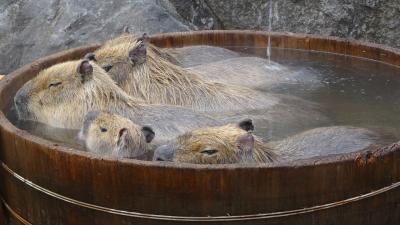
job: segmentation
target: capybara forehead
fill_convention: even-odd
[[[43,76],[50,77],[54,76],[61,77],[67,77],[71,75],[75,75],[78,74],[78,70],[77,69],[80,62],[81,61],[67,61],[69,62],[65,62],[58,64],[54,65],[40,72],[41,73],[37,76]]]
[[[238,137],[246,133],[247,132],[239,128],[234,124],[228,124],[228,125],[217,127],[211,127],[198,129],[180,136],[177,139],[178,144],[179,142],[180,147],[194,152],[201,151],[205,148],[214,148],[220,150],[232,148],[238,145],[236,142]]]
[[[228,125],[213,127],[202,128],[192,131],[191,134],[192,138],[200,138],[204,139],[204,138],[208,139],[212,138],[226,140],[235,139],[239,136],[244,134],[247,133],[247,132],[240,128],[235,124],[226,124]]]
[[[107,41],[101,46],[104,47],[111,47],[120,44],[125,44],[138,41],[137,40],[137,39],[134,35],[130,34],[122,34],[122,35],[116,38]]]
[[[124,117],[114,114],[105,113],[101,113],[93,122],[93,125],[103,127],[101,126],[105,126],[109,129],[114,129],[119,131],[120,129],[125,128],[129,130],[132,134],[139,134],[140,132],[141,127],[134,123],[130,120]]]
[[[105,46],[95,51],[95,58],[101,63],[105,61],[106,61],[110,63],[116,62],[128,60],[129,52],[132,48],[133,49],[138,46],[140,42],[138,41],[132,41],[132,42],[116,44],[116,45]]]
[[[47,87],[49,83],[56,81],[60,81],[62,82],[70,80],[74,80],[78,74],[78,73],[77,69],[80,62],[81,61],[70,61],[58,64],[57,64],[46,69],[40,72],[37,77],[33,79],[35,86],[40,87]]]

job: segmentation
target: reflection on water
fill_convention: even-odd
[[[323,114],[329,118],[329,123],[322,126],[346,125],[390,132],[400,138],[400,82],[400,68],[373,61],[340,55],[306,51],[300,50],[272,49],[272,61],[277,63],[266,64],[269,70],[274,70],[280,73],[296,73],[296,77],[304,79],[310,78],[318,84],[312,84],[300,82],[283,82],[282,84],[258,89],[270,93],[280,94],[298,97],[318,104]],[[61,142],[70,147],[84,149],[83,145],[77,138],[77,131],[49,127],[45,125],[31,122],[27,123],[22,123],[12,118],[15,113],[11,112],[8,116],[17,126],[34,134],[56,142]],[[239,52],[244,56],[255,56],[265,57],[266,48],[235,48],[229,47],[229,49]],[[262,135],[264,139],[270,140],[275,127],[270,124],[256,124],[256,126],[263,127]],[[303,126],[307,129],[313,128],[304,124],[304,120],[299,119],[298,123],[294,122],[288,125],[286,137],[295,127],[299,131],[299,126]]]
[[[52,127],[42,123],[31,121],[21,121],[17,119],[16,112],[13,106],[6,116],[19,128],[28,131],[32,134],[57,143],[62,144],[67,147],[73,148],[85,151],[85,147],[83,142],[78,138],[78,134],[79,130],[64,129],[60,128]]]
[[[333,120],[333,125],[349,125],[365,127],[383,127],[397,129],[400,127],[400,88],[400,68],[375,61],[341,55],[300,50],[278,49],[273,49],[273,61],[287,67],[290,71],[299,73],[302,77],[311,77],[318,76],[320,85],[314,85],[312,89],[307,85],[300,83],[289,83],[277,86],[272,89],[264,90],[266,91],[297,96],[317,103],[321,105]],[[260,50],[255,48],[233,48],[243,53],[259,55]]]

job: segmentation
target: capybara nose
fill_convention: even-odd
[[[170,145],[164,145],[160,146],[155,150],[153,158],[153,161],[172,161],[173,159],[174,152],[173,149]]]
[[[17,112],[19,116],[19,119],[29,119],[31,115],[32,114],[28,111],[29,97],[29,91],[31,84],[31,82],[27,82],[16,94],[14,98],[14,104],[16,108]]]
[[[23,105],[27,103],[27,101],[26,97],[21,95],[17,95],[15,99],[15,103],[18,105]]]
[[[17,106],[23,106],[27,105],[28,101],[28,97],[26,92],[24,88],[21,88],[17,93],[14,99],[16,100],[14,100]]]

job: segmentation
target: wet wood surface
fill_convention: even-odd
[[[300,225],[304,224],[339,225],[397,225],[400,220],[400,189],[396,188],[365,199],[341,205],[341,201],[378,190],[400,181],[400,144],[395,144],[369,152],[361,152],[316,158],[271,166],[261,165],[254,166],[238,165],[204,165],[178,164],[132,160],[117,160],[110,158],[102,158],[96,155],[64,147],[34,136],[13,126],[4,115],[12,103],[12,99],[18,89],[41,70],[57,63],[72,59],[77,59],[99,46],[89,46],[58,53],[38,60],[21,68],[5,77],[0,83],[0,159],[3,163],[1,170],[1,194],[13,212],[30,223],[36,225],[46,224],[97,225],[138,224],[213,224],[213,222],[187,222],[171,217],[166,220],[159,220],[141,215],[118,215],[108,209],[155,215],[198,217],[242,215],[288,211],[332,203],[338,204],[335,207],[298,214],[255,220],[225,222],[224,224],[263,224]],[[271,33],[272,47],[291,48],[339,53],[377,60],[400,66],[400,55],[398,50],[378,45],[363,43],[344,39],[281,33]],[[160,47],[178,47],[190,45],[240,46],[266,47],[267,35],[263,32],[241,31],[205,31],[196,32],[163,34],[152,36],[151,41]],[[13,215],[10,224],[24,224]]]

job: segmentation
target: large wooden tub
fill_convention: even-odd
[[[2,80],[0,86],[0,159],[2,208],[11,224],[115,225],[126,224],[205,224],[221,222],[228,224],[266,224],[299,225],[303,224],[340,225],[398,225],[400,220],[400,145],[396,144],[372,151],[317,158],[272,166],[220,165],[216,166],[166,163],[131,160],[115,160],[64,147],[32,135],[13,126],[4,115],[12,103],[14,94],[27,81],[36,75],[39,70],[60,62],[81,57],[99,46],[89,46],[66,51],[40,59],[19,69]],[[400,51],[382,46],[335,38],[272,32],[272,46],[277,47],[323,51],[368,58],[400,66]],[[206,31],[202,32],[176,33],[156,35],[151,38],[152,42],[162,47],[176,47],[201,44],[223,46],[243,46],[266,47],[268,35],[264,32],[242,31]]]

